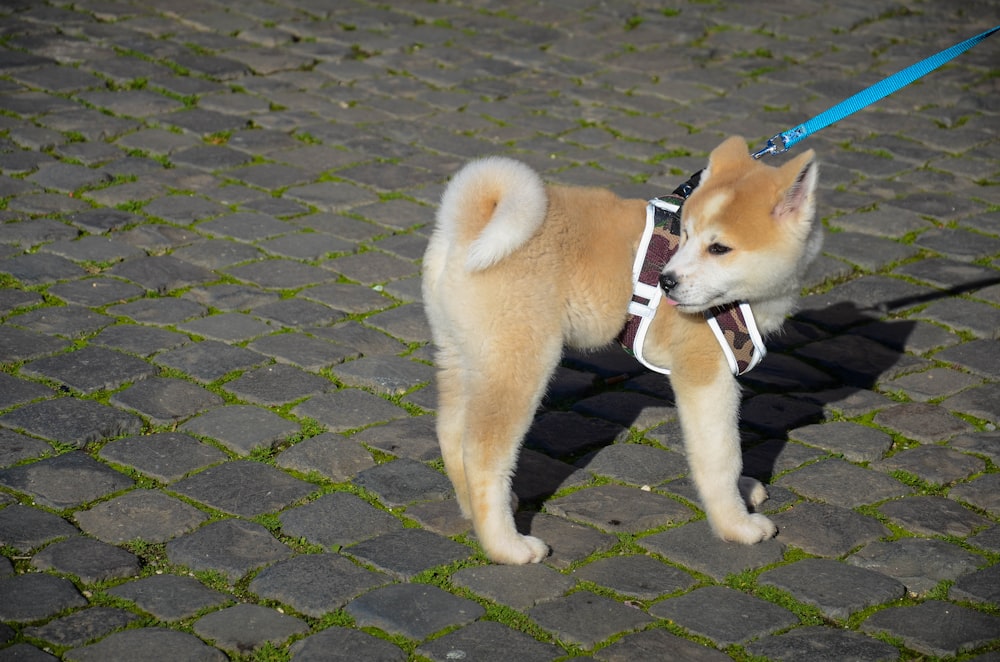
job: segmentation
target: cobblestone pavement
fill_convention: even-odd
[[[530,435],[515,482],[522,526],[550,542],[554,554],[537,567],[488,565],[454,504],[434,440],[433,354],[418,292],[420,261],[442,184],[467,158],[494,153],[515,154],[556,182],[605,186],[642,199],[666,193],[697,169],[725,134],[741,133],[757,145],[882,77],[999,22],[996,3],[976,0],[699,1],[401,0],[385,4],[360,0],[2,0],[0,9],[0,660],[626,660],[1000,660],[1000,204],[998,40],[988,41],[924,80],[806,141],[822,161],[820,215],[830,231],[800,309],[764,364],[744,380],[745,471],[768,482],[778,538],[747,548],[712,538],[689,484],[669,385],[618,351],[566,357]]]

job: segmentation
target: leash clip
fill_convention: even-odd
[[[779,154],[788,150],[790,146],[787,138],[782,132],[768,139],[766,146],[758,151],[751,154],[752,158],[757,159],[770,154]],[[780,148],[779,146],[776,141],[780,141]]]

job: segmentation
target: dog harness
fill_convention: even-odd
[[[700,173],[667,196],[650,200],[646,209],[646,224],[633,267],[633,296],[629,304],[627,322],[617,338],[622,347],[647,368],[663,374],[669,374],[671,370],[649,363],[643,356],[642,349],[647,331],[654,318],[664,293],[659,284],[659,277],[668,261],[675,254],[680,242],[680,211],[684,202],[697,185]],[[732,373],[737,376],[744,374],[757,365],[766,355],[766,348],[756,325],[750,305],[744,301],[710,308],[704,315],[722,349]]]

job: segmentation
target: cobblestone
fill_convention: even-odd
[[[777,538],[749,548],[720,542],[710,531],[691,483],[670,383],[619,351],[567,352],[530,431],[513,479],[519,530],[544,538],[553,551],[539,566],[507,568],[486,563],[442,469],[435,428],[434,352],[421,301],[420,265],[443,186],[465,159],[509,153],[538,168],[548,181],[597,185],[647,199],[673,189],[730,132],[759,143],[900,68],[989,27],[990,3],[930,3],[902,13],[891,2],[661,3],[400,2],[277,0],[267,3],[50,1],[6,3],[0,11],[0,600],[0,658],[86,660],[529,660],[896,660],[930,656],[993,660],[998,646],[1000,283],[994,39],[915,84],[809,139],[822,162],[817,212],[829,231],[799,307],[761,366],[743,379],[744,472],[766,482],[771,498],[760,507],[780,528]]]

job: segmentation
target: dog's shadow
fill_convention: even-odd
[[[927,362],[911,354],[935,348],[935,335],[949,333],[929,322],[891,317],[891,313],[1000,282],[995,279],[883,302],[867,308],[848,302],[803,309],[787,321],[781,334],[768,341],[769,354],[759,366],[740,379],[744,392],[740,420],[745,474],[768,484],[780,473],[797,465],[796,452],[804,446],[790,443],[790,432],[840,416],[850,418],[893,405],[897,402],[875,389],[899,376],[922,368]],[[593,354],[568,351],[550,386],[549,393],[528,434],[512,487],[522,504],[517,527],[527,533],[540,506],[562,489],[589,483],[593,475],[606,475],[622,482],[643,484],[608,469],[601,454],[615,443],[648,441],[683,455],[683,438],[668,377],[646,370],[617,346]],[[666,462],[665,478],[651,487],[681,496],[698,507],[697,495],[686,474],[686,462]],[[765,512],[783,507],[783,501],[794,496],[772,488],[772,500],[764,506]]]

